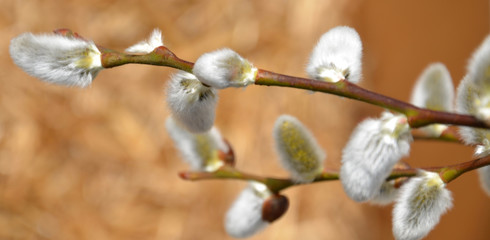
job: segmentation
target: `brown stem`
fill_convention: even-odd
[[[367,90],[347,81],[340,81],[336,83],[331,83],[279,74],[265,70],[259,70],[255,82],[256,85],[278,86],[304,89],[332,94],[349,98],[361,101],[382,107],[405,114],[408,118],[408,123],[412,128],[416,128],[436,123],[468,126],[473,127],[486,128],[490,129],[490,126],[472,116],[436,111],[420,108],[408,103],[386,96]],[[135,55],[118,52],[99,46],[98,47],[102,54],[102,64],[104,68],[110,68],[130,63],[166,66],[178,69],[192,73],[194,63],[183,60],[179,58],[167,48],[163,46],[158,47],[153,51],[144,55]]]
[[[259,70],[255,82],[256,85],[276,86],[297,88],[327,93],[345,97],[361,101],[386,108],[398,112],[405,114],[408,118],[408,122],[412,128],[416,128],[436,123],[445,124],[451,124],[476,127],[485,128],[490,128],[488,125],[472,116],[431,110],[420,108],[408,103],[367,90],[347,81],[341,81],[334,83],[325,82],[279,74],[265,70]]]
[[[155,50],[147,54],[141,55],[128,54],[114,51],[100,46],[98,47],[102,54],[102,66],[105,68],[110,68],[132,63],[135,64],[144,64],[160,66],[165,66],[174,68],[189,72],[192,72],[192,70],[194,63],[183,60],[179,58],[172,52],[164,46],[157,47]]]
[[[421,129],[416,129],[412,130],[412,136],[413,136],[415,140],[434,140],[450,142],[459,143],[463,143],[458,132],[458,130],[456,126],[450,126],[439,135],[441,136],[433,136],[429,135],[425,132],[420,130]]]
[[[258,176],[242,172],[230,166],[225,166],[214,172],[196,172],[190,171],[179,173],[180,177],[186,180],[196,181],[199,180],[222,179],[231,179],[253,181],[260,182],[268,186],[268,187],[272,192],[277,193],[285,189],[294,186],[303,185],[306,183],[296,183],[290,179],[271,178]],[[464,173],[475,169],[490,165],[490,156],[448,166],[438,167],[432,167],[420,168],[423,170],[435,172],[438,172],[444,182],[448,183],[454,180]],[[391,180],[406,177],[412,177],[416,176],[419,169],[415,168],[399,168],[393,170],[387,180]],[[327,170],[315,178],[315,179],[312,183],[335,180],[339,180],[339,170]]]

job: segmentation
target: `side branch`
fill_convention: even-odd
[[[224,179],[230,179],[252,181],[260,182],[268,186],[268,187],[272,192],[277,193],[287,188],[300,185],[308,184],[310,183],[296,183],[290,179],[273,178],[258,176],[240,171],[230,166],[225,166],[213,172],[199,172],[191,171],[181,172],[179,175],[182,179],[194,181],[201,180]],[[466,172],[489,165],[490,165],[490,156],[448,166],[438,167],[434,167],[420,168],[427,171],[437,172],[445,183],[448,183],[454,180]],[[394,169],[386,180],[390,180],[407,177],[412,177],[416,176],[419,169],[415,168],[411,168],[407,169]],[[339,180],[339,170],[327,170],[315,178],[314,183],[326,181]]]
[[[147,54],[141,55],[128,54],[111,50],[100,46],[98,47],[102,54],[102,66],[105,68],[110,68],[132,63],[133,64],[143,64],[161,66],[165,66],[181,70],[192,73],[192,70],[194,63],[183,60],[177,57],[174,53],[164,46],[160,46],[153,51]]]

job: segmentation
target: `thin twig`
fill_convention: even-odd
[[[446,129],[438,136],[434,136],[427,133],[418,129],[416,129],[412,130],[412,136],[413,136],[415,140],[443,141],[448,142],[459,143],[463,143],[458,132],[458,130],[456,126],[451,126]]]
[[[260,182],[268,186],[271,191],[277,193],[289,187],[308,184],[309,183],[296,183],[290,179],[264,177],[246,173],[229,166],[225,166],[214,172],[205,172],[187,171],[179,174],[182,179],[194,181],[201,180],[224,179],[230,179],[252,181]],[[490,156],[448,166],[419,168],[420,169],[439,173],[442,179],[445,183],[449,183],[468,171],[490,165]],[[415,168],[401,169],[394,169],[386,180],[396,179],[404,177],[411,177],[416,176],[419,169]],[[339,170],[326,170],[314,179],[313,183],[326,181],[339,180]]]

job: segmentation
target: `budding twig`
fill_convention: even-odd
[[[230,166],[223,166],[223,167],[213,172],[206,172],[188,171],[182,172],[178,175],[183,179],[193,181],[202,180],[225,179],[230,179],[252,181],[260,182],[268,186],[268,187],[272,192],[277,193],[285,189],[290,187],[326,181],[339,180],[339,174],[338,170],[326,170],[315,178],[314,182],[308,183],[299,183],[295,182],[290,179],[265,177],[246,173]],[[439,173],[442,180],[446,183],[453,181],[464,173],[475,169],[490,165],[490,156],[448,166],[420,168],[424,170]],[[419,168],[410,168],[406,169],[398,168],[394,168],[387,180],[416,176],[417,172]]]
[[[183,60],[179,58],[165,46],[161,46],[155,49],[154,51],[147,54],[141,55],[128,54],[120,52],[115,51],[104,47],[98,46],[99,49],[102,53],[102,64],[104,68],[110,68],[119,66],[127,64],[145,64],[150,65],[165,66],[173,68],[182,70],[187,72],[192,73],[193,63]]]
[[[287,87],[303,89],[314,91],[327,93],[349,98],[386,108],[406,115],[411,128],[416,128],[436,123],[475,127],[490,129],[490,126],[472,116],[431,110],[417,107],[411,104],[367,90],[353,83],[346,81],[341,81],[333,83],[284,75],[264,70],[259,70],[255,82],[256,85],[261,85]],[[156,48],[153,52],[143,55],[137,55],[122,53],[98,46],[102,54],[102,67],[109,68],[120,66],[126,64],[144,64],[170,67],[192,73],[194,63],[186,61],[177,57],[174,53],[167,48],[163,46]]]

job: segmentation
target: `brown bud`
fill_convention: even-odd
[[[272,222],[281,217],[287,210],[289,206],[289,202],[288,198],[282,195],[276,194],[265,200],[262,206],[262,219],[267,222]]]

